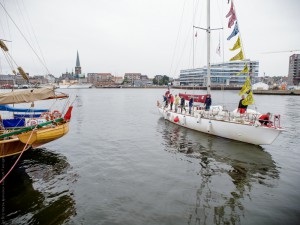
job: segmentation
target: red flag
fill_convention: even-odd
[[[69,107],[64,117],[65,120],[68,121],[71,119],[71,114],[73,107],[74,106],[69,106]]]

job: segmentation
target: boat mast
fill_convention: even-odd
[[[211,30],[210,25],[210,0],[207,0],[207,32],[207,94],[210,94],[211,90],[211,73],[210,56],[210,34]]]

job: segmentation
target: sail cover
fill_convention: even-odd
[[[179,97],[181,97],[182,98],[183,96],[185,100],[189,101],[192,96],[194,98],[194,102],[203,103],[205,102],[207,95],[203,95],[189,94],[185,94],[179,93]]]
[[[48,112],[50,110],[46,109],[41,109],[25,108],[19,108],[11,107],[7,105],[0,105],[0,111],[16,112],[34,113]]]
[[[23,103],[33,102],[39,100],[43,100],[48,99],[55,98],[55,95],[54,88],[50,87],[46,87],[44,88],[31,89],[21,90],[15,90],[11,92],[1,93],[0,94],[0,104],[2,105],[6,104]]]

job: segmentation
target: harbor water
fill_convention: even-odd
[[[295,225],[300,223],[300,149],[300,100],[298,96],[282,96],[254,95],[257,111],[281,114],[281,125],[286,129],[275,141],[272,145],[256,146],[209,135],[180,127],[161,118],[156,107],[156,101],[162,99],[165,89],[72,89],[63,91],[79,97],[75,100],[69,134],[38,149],[27,151],[1,187],[1,224],[39,224],[134,225],[148,225],[238,224],[262,224],[266,225],[286,224]],[[212,91],[213,104],[228,103],[230,111],[236,108],[240,98],[236,91]],[[1,165],[2,175],[8,170],[15,159],[4,158]]]

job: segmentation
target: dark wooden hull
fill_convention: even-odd
[[[23,143],[17,138],[17,137],[6,140],[1,140],[0,143],[0,158],[1,158],[14,155],[19,154],[25,149],[25,151],[29,149],[31,146],[32,145],[27,145]]]

